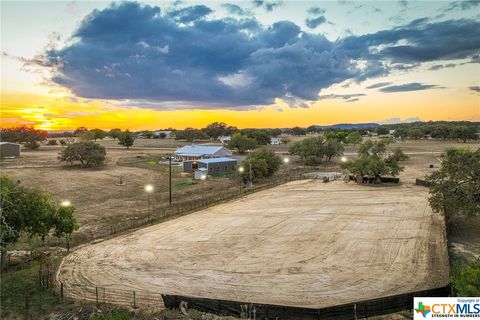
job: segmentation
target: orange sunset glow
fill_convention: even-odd
[[[74,22],[68,21],[65,3],[60,2],[53,5],[48,13],[42,8],[24,3],[3,3],[2,21],[3,31],[2,50],[1,127],[26,125],[45,130],[72,130],[83,125],[88,128],[146,130],[164,128],[202,127],[213,121],[221,121],[239,127],[284,127],[384,121],[389,119],[446,120],[480,120],[480,103],[478,89],[480,74],[478,66],[478,43],[457,52],[448,46],[448,34],[438,34],[435,28],[446,25],[455,32],[460,20],[440,18],[423,22],[417,27],[444,39],[408,39],[407,31],[403,41],[417,44],[411,48],[419,51],[434,45],[438,54],[434,57],[398,57],[369,48],[369,55],[378,54],[370,61],[366,53],[350,53],[350,59],[334,62],[346,64],[334,70],[314,61],[298,63],[295,59],[287,62],[297,67],[263,67],[275,60],[274,56],[250,66],[246,65],[260,52],[265,52],[272,44],[258,44],[257,52],[244,57],[233,56],[224,62],[224,71],[215,62],[224,59],[227,51],[220,52],[209,60],[204,60],[200,49],[194,46],[181,48],[174,42],[153,44],[143,40],[128,45],[118,32],[108,34],[118,45],[127,48],[120,52],[91,51],[91,57],[77,54],[82,46],[90,48],[100,42],[81,32],[95,26],[99,34],[112,31],[102,28],[103,13],[128,9],[133,12],[142,9],[155,11],[155,5],[132,3],[123,5],[93,4],[79,4],[72,15]],[[311,54],[332,55],[330,60],[344,52],[343,45],[362,38],[349,36],[326,25],[312,26],[311,12],[330,12],[330,19],[375,42],[376,32],[391,32],[393,37],[399,37],[383,18],[370,27],[352,22],[345,22],[338,7],[326,2],[323,11],[307,11],[314,3],[303,3],[287,23],[285,19],[292,3],[288,3],[271,12],[257,12],[257,29],[259,39],[282,24],[296,32],[300,30],[309,37],[302,40],[302,46],[315,36],[327,43],[325,51]],[[176,21],[166,2],[161,4],[166,15],[159,17],[146,15],[144,19],[155,29],[160,19]],[[215,23],[229,16],[223,9],[212,4],[211,14],[201,19],[206,23]],[[16,27],[14,17],[22,12],[31,18],[22,28]],[[235,51],[251,45],[250,40],[243,38],[233,45]],[[424,7],[424,15],[443,8],[434,4]],[[395,12],[394,4],[384,3],[381,10]],[[199,58],[194,70],[187,67],[196,54]],[[454,14],[460,18],[468,19],[470,13],[461,11]],[[423,13],[408,11],[407,18],[414,19]],[[47,24],[43,31],[36,29],[35,21]],[[377,45],[395,47],[397,39]],[[48,22],[37,10],[58,20]],[[396,27],[411,30],[406,20]],[[133,30],[142,40],[145,30]],[[178,65],[175,59],[174,54],[185,61]],[[165,70],[173,70],[171,76],[164,75]],[[191,32],[196,28],[196,22],[191,22]],[[127,57],[122,56],[125,50],[130,50]],[[239,68],[230,68],[230,64],[238,64]],[[225,45],[212,43],[213,48]],[[288,40],[282,50],[290,47]],[[57,54],[47,58],[47,52]],[[181,52],[190,52],[184,58]],[[241,37],[236,33],[228,37]],[[439,47],[444,42],[447,48]],[[90,14],[90,20],[83,19]],[[133,25],[137,22],[128,20]]]

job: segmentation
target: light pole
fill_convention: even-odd
[[[286,166],[288,164],[290,160],[289,157],[285,157],[283,158],[283,162]],[[289,181],[288,180],[288,169],[285,174],[285,182]]]
[[[343,172],[344,178],[343,176],[344,181],[348,181],[347,182],[349,181],[349,177],[347,180],[348,175],[347,177],[347,172],[345,168],[343,168]],[[346,156],[342,156],[340,159],[340,160],[342,163],[346,163],[348,160]]]
[[[150,195],[153,191],[154,189],[153,185],[149,184],[145,185],[144,189],[147,193],[147,222],[149,222],[150,218]]]
[[[245,170],[246,169],[242,166],[239,166],[238,169],[239,174],[240,172],[240,177],[241,175],[242,177],[242,175]],[[242,187],[241,185],[240,188],[240,194],[242,191]],[[242,185],[243,185],[243,178],[241,177]]]
[[[171,206],[172,202],[172,157],[171,155],[167,158],[169,158],[169,203]]]
[[[71,207],[71,202],[68,200],[64,200],[60,203],[60,207],[61,206],[65,208]],[[70,247],[69,242],[69,237],[66,233],[65,236],[66,244],[67,248],[67,252],[69,252]]]
[[[250,185],[250,189],[252,189],[252,170],[251,163],[251,159],[248,159],[249,167],[249,177]]]
[[[204,192],[205,194],[204,188],[204,184],[207,177],[207,175],[206,174],[202,174],[200,177],[200,178],[202,182],[202,206],[204,203]]]

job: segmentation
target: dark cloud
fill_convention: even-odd
[[[355,98],[351,99],[345,101],[349,103],[351,102],[354,102],[359,101],[359,98]]]
[[[305,19],[305,23],[309,28],[313,29],[317,27],[322,24],[327,22],[327,19],[323,16],[325,12],[325,10],[321,8],[317,7],[312,7],[307,10],[307,12],[309,16]]]
[[[379,91],[387,93],[404,92],[414,91],[425,90],[429,89],[442,88],[437,85],[431,85],[419,83],[410,83],[406,84],[400,85],[395,85],[381,88]]]
[[[368,89],[372,89],[384,87],[391,84],[391,82],[381,82],[383,83],[378,83],[365,87]]]
[[[317,16],[319,17],[311,18],[307,18],[305,21],[306,24],[309,28],[313,29],[326,22],[327,21],[325,17],[323,16]]]
[[[326,12],[325,9],[317,7],[312,7],[307,10],[308,15],[309,14],[314,15],[322,15]]]
[[[277,1],[259,0],[254,0],[252,1],[256,8],[257,7],[262,7],[267,11],[272,11],[277,7],[281,5],[281,1]]]
[[[470,90],[475,92],[480,93],[480,86],[473,86],[469,87]]]
[[[329,99],[335,99],[352,100],[352,98],[354,98],[358,101],[358,97],[366,96],[367,95],[362,93],[358,93],[356,94],[336,94],[320,95],[318,98],[318,100]]]
[[[361,36],[351,36],[331,42],[322,35],[302,31],[300,27],[290,21],[281,21],[267,27],[248,17],[213,19],[204,19],[212,10],[204,6],[195,6],[162,13],[158,7],[123,1],[102,10],[96,10],[86,17],[73,35],[74,40],[61,49],[52,48],[30,62],[50,68],[53,75],[50,80],[69,89],[77,96],[86,98],[142,100],[159,108],[174,105],[208,108],[212,107],[243,108],[274,103],[275,99],[288,97],[290,101],[304,101],[317,100],[320,90],[347,80],[357,82],[389,74],[393,70],[413,68],[428,61],[478,57],[480,42],[480,22],[471,20],[456,20],[432,23],[425,19],[414,21],[408,25]]]
[[[227,4],[222,4],[222,8],[223,7],[231,14],[239,15],[240,16],[247,15],[251,14],[248,11],[239,6],[234,4],[226,3]]]
[[[480,7],[480,0],[462,0],[460,1],[455,1],[449,4],[443,11],[446,12],[454,10],[465,10],[476,9],[479,5]]]
[[[464,19],[460,20],[452,20],[432,23],[426,18],[415,20],[405,26],[360,36],[352,36],[345,39],[340,45],[351,57],[359,56],[372,59],[374,58],[389,59],[392,63],[413,64],[429,61],[457,59],[466,58],[478,53],[480,49],[480,33],[476,31],[480,28],[480,21]]]
[[[446,68],[452,68],[456,66],[456,64],[452,63],[448,63],[450,64],[445,64],[441,65],[443,64],[434,65],[429,68],[429,70],[438,70]]]
[[[168,13],[170,15],[169,16],[182,23],[188,23],[204,17],[213,12],[210,8],[204,5],[196,5],[194,6],[188,7],[180,9],[175,10]]]

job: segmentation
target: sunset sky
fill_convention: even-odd
[[[158,1],[126,2],[74,1],[1,1],[1,127],[27,125],[46,130],[68,130],[82,126],[105,129],[118,128],[135,130],[168,128],[202,127],[213,121],[221,121],[240,127],[285,127],[366,122],[386,123],[421,120],[480,120],[480,0],[450,1],[299,1],[256,0],[252,1]]]

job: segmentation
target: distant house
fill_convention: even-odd
[[[232,156],[232,153],[233,152],[222,146],[202,145],[189,145],[181,147],[174,152],[174,156],[176,161],[182,161],[195,160],[215,158],[228,157]]]
[[[228,157],[219,157],[221,158],[199,159],[201,160],[185,161],[183,163],[183,172],[194,172],[196,177],[203,173],[207,173],[211,175],[220,174],[230,173],[235,171],[237,163],[238,163],[237,159]],[[199,171],[202,173],[197,173]]]
[[[395,129],[390,129],[389,131],[389,135],[392,136],[394,135],[395,131]]]
[[[281,143],[281,139],[277,137],[271,137],[271,139],[270,144],[273,145],[279,145]]]
[[[168,139],[172,138],[172,131],[170,130],[162,130],[158,131],[154,131],[153,134],[158,137],[159,137],[163,134],[165,134],[165,138]]]
[[[221,136],[217,139],[224,144],[229,143],[227,142],[231,141],[231,137],[229,136]]]
[[[0,142],[0,157],[3,158],[13,158],[20,157],[21,147],[21,145],[16,143],[6,142]]]

